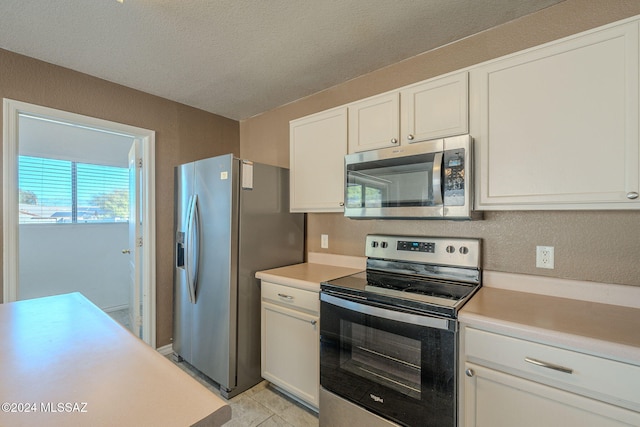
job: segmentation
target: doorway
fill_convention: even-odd
[[[155,348],[155,298],[154,135],[153,131],[11,100],[5,99],[3,161],[4,173],[3,302],[78,290],[106,311],[114,312],[127,306],[130,315],[125,319],[134,333]],[[58,284],[50,276],[45,285],[55,289],[42,289],[44,280],[32,276],[52,270],[52,265],[63,259],[72,266],[57,274]],[[48,183],[59,180],[61,191],[43,190],[38,187],[38,180]],[[45,129],[46,143],[37,143],[39,128]],[[38,252],[39,268],[35,269],[33,253]],[[28,182],[29,170],[33,170],[33,182]],[[44,260],[50,263],[49,267],[42,265]],[[91,244],[92,239],[100,244]]]

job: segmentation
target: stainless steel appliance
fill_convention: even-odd
[[[229,154],[178,166],[175,172],[176,205],[175,218],[174,327],[173,348],[176,358],[183,359],[217,383],[223,396],[231,397],[260,382],[260,283],[255,277],[255,271],[303,262],[304,219],[302,214],[289,214],[288,170],[276,167],[239,160]]]
[[[320,325],[321,344],[320,357],[320,426],[386,426],[395,425],[429,427],[456,427],[456,402],[458,335],[457,312],[481,285],[480,252],[482,243],[477,239],[442,238],[369,235],[366,239],[367,268],[365,272],[322,283]]]
[[[417,218],[446,219],[476,219],[481,217],[481,213],[473,211],[473,179],[472,138],[468,135],[423,142],[402,146],[345,155],[345,216],[352,218]]]

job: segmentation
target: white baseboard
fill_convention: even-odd
[[[105,312],[108,313],[116,311],[124,310],[129,308],[129,307],[130,306],[127,304],[122,305],[114,306],[103,308],[101,309]]]
[[[164,356],[167,356],[174,352],[173,351],[172,344],[167,344],[167,345],[160,347],[156,349],[158,352]]]

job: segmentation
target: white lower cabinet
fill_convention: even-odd
[[[280,388],[307,405],[317,410],[319,398],[319,301],[317,292],[308,291],[263,281],[262,286],[261,321],[261,349],[262,353],[261,364],[262,377]]]
[[[636,426],[640,425],[640,414],[612,405],[502,372],[471,363],[465,363],[465,369],[471,376],[465,375],[465,427],[514,427],[530,427],[551,426],[575,427]]]
[[[530,341],[466,327],[464,333],[465,355],[463,378],[462,413],[464,427],[537,427],[541,426],[592,427],[640,426],[640,388],[640,367]]]

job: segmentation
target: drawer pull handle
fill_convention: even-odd
[[[295,298],[292,296],[281,293],[278,293],[278,296],[282,298],[289,299],[287,300],[292,300]]]
[[[573,374],[573,369],[568,368],[558,365],[538,360],[533,358],[527,357],[525,357],[525,361],[532,364],[550,369],[569,374]]]

